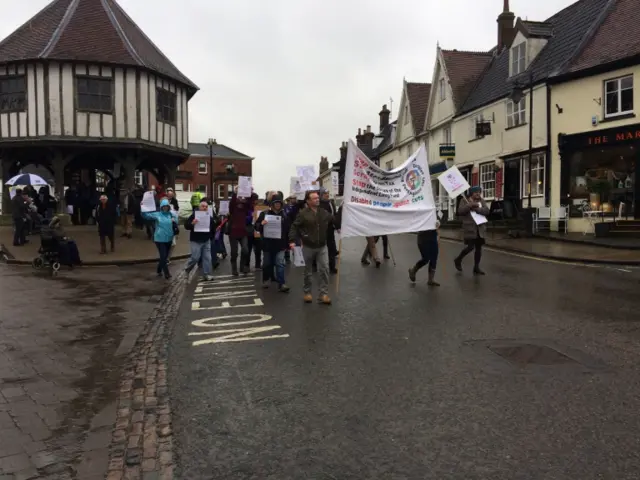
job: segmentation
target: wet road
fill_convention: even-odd
[[[152,266],[125,268],[83,268],[72,272],[62,271],[57,278],[33,272],[31,267],[0,266],[0,479],[78,479],[85,480],[104,479],[109,461],[109,447],[116,416],[116,399],[122,366],[142,327],[166,287],[165,283],[156,281]]]
[[[387,480],[414,479],[538,479],[639,479],[640,395],[640,270],[578,266],[539,261],[492,252],[485,253],[486,278],[472,278],[469,263],[464,275],[455,274],[451,264],[460,244],[442,242],[439,289],[429,289],[423,274],[414,287],[408,283],[406,269],[416,258],[415,236],[392,236],[392,244],[398,265],[395,269],[390,261],[379,270],[359,266],[360,241],[345,241],[339,294],[331,307],[301,304],[300,270],[290,273],[291,293],[287,296],[273,290],[261,291],[250,281],[243,284],[215,283],[194,293],[196,282],[190,288],[191,298],[184,303],[171,346],[169,375],[175,438],[181,466],[178,479],[376,479]]]

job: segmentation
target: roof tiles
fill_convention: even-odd
[[[423,131],[431,89],[431,84],[427,83],[406,82],[407,97],[411,114],[414,130],[414,134],[417,135]]]
[[[488,65],[493,57],[491,53],[487,52],[476,52],[452,50],[442,50],[442,54],[445,64],[446,69],[453,93],[454,104],[456,111],[461,108],[476,82]]]

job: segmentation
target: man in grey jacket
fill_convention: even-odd
[[[475,186],[470,188],[468,197],[459,203],[458,215],[462,221],[463,235],[465,247],[454,261],[455,267],[458,271],[462,272],[462,261],[465,256],[475,249],[474,258],[474,266],[473,273],[476,275],[486,275],[480,268],[480,263],[482,256],[482,247],[485,243],[486,229],[486,218],[489,214],[489,209],[482,197],[482,191],[480,187]]]

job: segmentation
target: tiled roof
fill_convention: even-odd
[[[406,82],[406,88],[407,96],[414,129],[414,134],[417,135],[423,131],[431,89],[431,84],[427,83]]]
[[[541,22],[527,21],[520,20],[521,25],[523,26],[527,33],[529,37],[534,37],[547,38],[553,35],[553,25],[549,23],[545,22]]]
[[[493,57],[491,53],[487,52],[476,52],[452,50],[442,50],[442,55],[453,93],[453,98],[456,111],[461,108],[476,82]]]
[[[640,8],[637,0],[617,0],[602,23],[577,57],[569,66],[568,71],[573,72],[593,67],[640,54]]]
[[[232,159],[251,159],[251,157],[221,144],[216,143],[213,147],[213,153],[216,157]],[[189,143],[188,146],[189,153],[192,155],[200,155],[209,156],[210,154],[208,143]]]
[[[397,123],[394,121],[386,126],[381,130],[376,137],[381,137],[382,139],[381,143],[373,149],[371,158],[379,159],[382,154],[389,149],[393,147],[392,136],[393,129]]]
[[[55,60],[77,61],[136,66],[143,67],[166,76],[187,86],[192,94],[199,88],[177,69],[171,62],[151,41],[114,0],[54,0],[18,29],[0,42],[0,63],[16,61],[44,59]]]
[[[509,79],[509,50],[505,49],[493,58],[489,66],[475,86],[467,99],[458,114],[469,112],[509,95],[516,81],[527,82],[532,71],[534,84],[542,81],[563,69],[566,62],[575,55],[583,39],[591,30],[610,0],[580,0],[545,21],[552,26],[553,35],[526,71],[522,74]]]

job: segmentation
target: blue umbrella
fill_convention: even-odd
[[[31,174],[20,174],[15,176],[6,182],[6,185],[19,185],[42,186],[48,186],[48,183],[44,179],[37,175]]]

